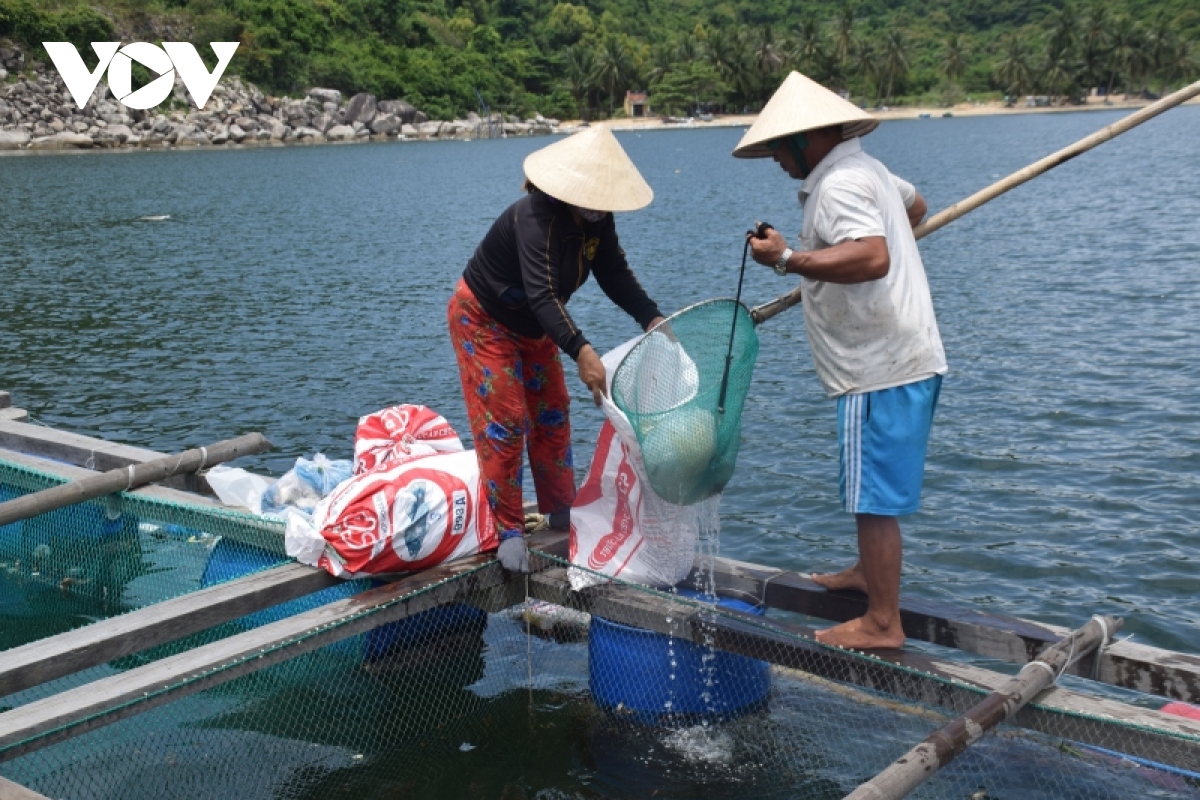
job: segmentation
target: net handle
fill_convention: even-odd
[[[734,308],[729,342],[717,407],[718,413],[723,415],[725,411],[725,403],[732,360],[732,352],[734,345],[738,315],[737,311],[741,303],[740,299],[743,286],[747,258],[750,245],[750,240],[748,235],[744,245]]]

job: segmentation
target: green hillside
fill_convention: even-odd
[[[525,116],[537,111],[549,116],[606,115],[621,106],[627,88],[649,89],[656,112],[683,112],[702,104],[727,111],[758,107],[779,82],[781,71],[797,68],[833,87],[846,88],[859,103],[945,102],[983,96],[1045,94],[1066,101],[1096,86],[1123,93],[1159,92],[1200,75],[1200,6],[1193,0],[1111,0],[1071,3],[1030,0],[865,0],[852,4],[790,0],[277,0],[0,0],[0,35],[36,48],[40,41],[169,40],[242,42],[230,70],[280,95],[315,85],[409,100],[435,117],[449,118],[479,107],[476,91],[493,107]]]

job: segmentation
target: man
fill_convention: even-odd
[[[793,71],[733,152],[740,158],[773,157],[790,177],[804,181],[799,194],[803,210],[802,249],[794,252],[776,230],[750,239],[754,259],[780,274],[800,274],[805,323],[817,374],[829,396],[837,400],[840,460],[840,489],[843,507],[856,517],[860,561],[841,573],[813,576],[828,589],[857,589],[868,594],[868,612],[862,617],[819,632],[821,642],[857,649],[901,647],[905,639],[899,616],[901,535],[897,517],[917,511],[929,433],[942,379],[947,367],[925,273],[911,228],[923,218],[927,206],[915,189],[862,150],[859,137],[872,132],[879,123],[849,102]]]

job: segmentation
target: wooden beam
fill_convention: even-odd
[[[0,421],[9,421],[22,423],[27,421],[29,417],[28,412],[24,409],[12,407],[0,407]]]
[[[253,574],[225,583],[200,590],[5,651],[0,652],[0,697],[102,664],[108,661],[166,643],[292,599],[339,584],[341,580],[314,568],[292,563]]]
[[[811,640],[814,630],[805,626],[730,612],[715,615],[684,603],[619,584],[602,585],[576,593],[570,591],[565,568],[544,570],[530,577],[531,597],[586,611],[611,620],[695,642],[711,641],[717,648],[791,668],[843,683],[848,683],[959,713],[978,703],[981,693],[1002,688],[1009,676],[904,650],[878,651],[869,658],[851,651],[822,646]],[[1067,739],[1064,714],[1072,714],[1069,739],[1111,749],[1117,741],[1124,753],[1200,772],[1200,723],[1114,701],[1053,687],[1039,696],[1010,722],[1020,727]],[[1130,726],[1117,731],[1109,720]]]
[[[380,626],[449,603],[468,602],[490,591],[512,585],[514,592],[505,593],[507,603],[524,597],[524,579],[511,579],[491,555],[479,555],[435,567],[397,581],[114,676],[100,680],[0,714],[0,763],[142,712]]]
[[[261,433],[251,433],[203,447],[189,450],[138,464],[112,470],[31,493],[0,503],[0,526],[105,496],[129,490],[177,475],[195,472],[210,464],[220,464],[242,456],[260,453],[271,448],[271,444]]]
[[[1070,631],[1064,628],[1000,614],[961,608],[944,602],[910,597],[901,597],[901,620],[907,637],[1017,664],[1027,663]],[[761,602],[766,606],[838,622],[860,617],[866,610],[866,596],[856,592],[831,592],[800,574],[718,557],[713,571],[718,592],[729,596]],[[1098,669],[1093,655],[1081,660],[1069,672],[1125,688],[1138,690],[1189,703],[1200,703],[1200,657],[1127,642],[1115,642],[1101,654]],[[693,583],[701,566],[697,567],[687,581]]]
[[[39,456],[98,471],[105,471],[162,458],[163,453],[28,423],[0,418],[0,447],[33,456]],[[207,482],[195,476],[175,476],[164,481],[164,485],[184,490],[208,491]]]
[[[0,778],[0,800],[50,800],[45,796],[33,791],[25,787],[1,777]]]

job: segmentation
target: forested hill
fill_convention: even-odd
[[[917,100],[949,102],[969,96],[1040,93],[1067,101],[1096,86],[1122,93],[1158,92],[1200,75],[1200,5],[1194,0],[864,0],[848,3],[783,0],[287,0],[0,0],[0,36],[37,48],[40,41],[67,40],[80,44],[105,40],[191,41],[207,52],[207,41],[240,41],[231,70],[281,95],[315,85],[409,100],[435,117],[450,118],[478,108],[481,96],[491,107],[526,116],[536,111],[549,116],[606,115],[620,109],[627,89],[649,89],[655,112],[684,112],[701,106],[737,110],[759,107],[789,68],[799,69],[867,105]]]

